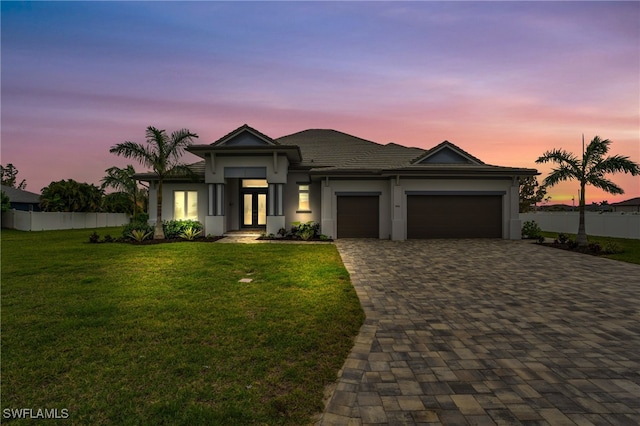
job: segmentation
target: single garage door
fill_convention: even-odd
[[[502,238],[502,195],[407,195],[407,232],[408,238],[420,239],[431,238]]]
[[[337,196],[337,238],[379,238],[379,197],[377,196]]]

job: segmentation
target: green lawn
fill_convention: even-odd
[[[640,264],[640,239],[629,239],[608,237],[588,236],[589,243],[597,243],[601,245],[601,247],[613,246],[619,249],[619,253],[603,255],[601,256],[630,263]],[[559,236],[557,232],[543,232],[540,233],[546,237],[555,239]],[[571,239],[575,240],[577,234],[567,234]]]
[[[143,246],[124,244],[88,244],[88,236],[93,230],[30,232],[2,230],[2,363],[1,408],[68,409],[70,422],[77,424],[310,424],[314,414],[322,410],[323,387],[336,379],[336,374],[348,354],[364,316],[339,254],[333,245],[253,244],[249,245],[188,242]],[[119,229],[97,230],[116,237]],[[253,278],[252,283],[238,283],[241,278]]]

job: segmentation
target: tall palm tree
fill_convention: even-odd
[[[174,175],[189,175],[192,171],[184,164],[180,163],[180,158],[186,148],[192,143],[194,138],[198,138],[197,134],[191,132],[187,129],[176,130],[169,136],[166,131],[150,126],[146,129],[146,144],[127,141],[111,146],[110,153],[138,160],[141,164],[152,169],[156,174],[158,179],[157,194],[157,216],[154,233],[154,239],[164,239],[164,234],[162,226],[162,200],[163,182],[166,177]]]
[[[552,186],[560,182],[574,179],[579,181],[580,185],[579,214],[579,226],[576,240],[579,246],[586,246],[588,242],[585,226],[585,189],[588,184],[612,194],[623,194],[624,190],[613,182],[605,178],[605,174],[622,172],[634,175],[640,174],[640,165],[632,161],[626,156],[616,155],[604,158],[609,150],[610,140],[595,136],[585,149],[583,140],[583,155],[581,160],[573,154],[561,149],[556,149],[546,152],[535,161],[539,163],[553,162],[559,164],[544,180],[544,186]]]
[[[111,187],[125,194],[129,197],[132,210],[132,215],[135,219],[138,209],[138,202],[141,197],[141,191],[134,177],[136,171],[132,165],[127,165],[126,168],[119,168],[114,166],[104,171],[108,174],[103,178],[101,180],[103,190],[107,187]]]

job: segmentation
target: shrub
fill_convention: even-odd
[[[543,244],[545,241],[545,237],[541,235],[541,236],[538,237],[537,241],[539,244]]]
[[[172,220],[163,222],[163,229],[165,236],[165,238],[170,239],[180,238],[185,231],[190,228],[193,230],[189,232],[202,232],[203,226],[200,222],[192,220]]]
[[[600,253],[602,249],[599,243],[589,243],[588,246],[589,251],[593,253]]]
[[[149,218],[149,214],[144,212],[140,212],[142,213],[139,213],[130,220],[133,222],[141,222],[148,223]]]
[[[534,239],[538,238],[541,234],[541,230],[540,228],[535,221],[527,221],[523,224],[522,229],[522,237],[525,238],[530,239]]]
[[[129,237],[134,240],[138,242],[141,242],[145,240],[150,238],[153,234],[152,230],[146,232],[143,230],[134,229],[130,234]]]
[[[615,254],[623,252],[623,251],[619,245],[615,242],[609,241],[610,242],[605,242],[603,247],[602,248],[602,253],[605,254]]]
[[[187,240],[191,241],[195,239],[198,235],[200,235],[202,231],[194,229],[194,227],[187,227],[180,235],[180,237]]]
[[[564,244],[568,242],[569,240],[569,236],[563,233],[559,233],[558,236],[558,240],[560,244]]]
[[[306,223],[294,222],[292,224],[293,226],[290,232],[297,237],[305,241],[309,240],[317,236],[320,227],[318,223],[311,221]]]
[[[103,241],[103,242],[108,243],[114,242],[116,240],[110,235],[108,234],[104,236]]]
[[[99,243],[99,238],[100,240],[99,234],[96,234],[98,233],[94,231],[89,237],[89,242],[92,243]]]
[[[130,223],[124,226],[122,234],[123,238],[127,239],[131,238],[132,231],[138,231],[144,234],[151,232],[153,235],[153,228],[145,221],[140,221],[136,220],[136,221]]]

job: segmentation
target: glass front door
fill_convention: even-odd
[[[241,197],[242,205],[242,226],[246,228],[262,228],[266,226],[267,210],[267,191],[268,185],[266,180],[250,179],[252,180],[243,180]]]

